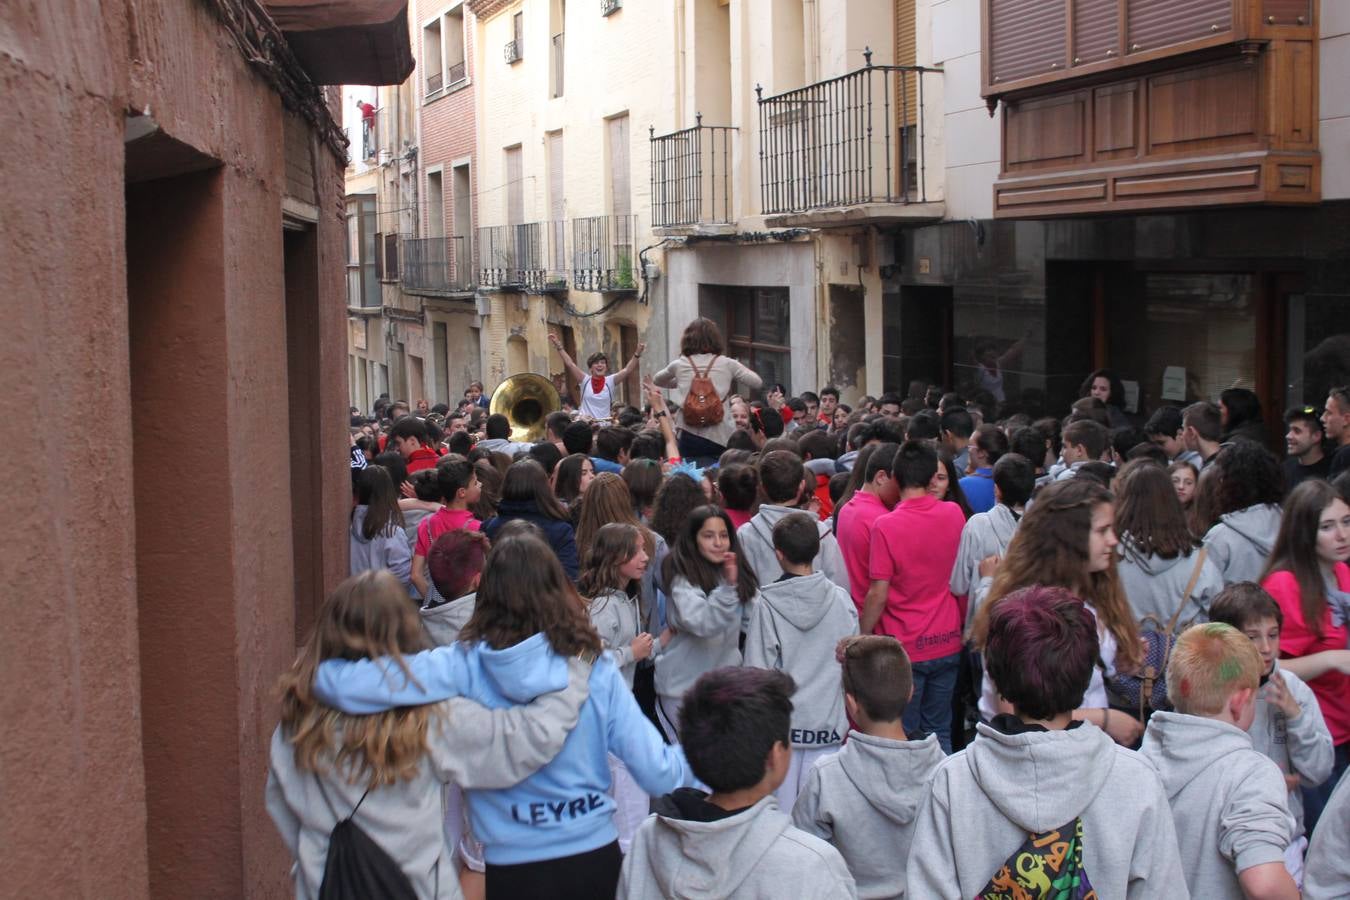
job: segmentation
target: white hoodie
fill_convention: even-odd
[[[1350,880],[1350,777],[1342,777],[1325,806],[1310,844],[1306,861],[1303,897],[1307,900],[1331,900],[1345,897]]]
[[[897,741],[852,731],[841,751],[816,761],[793,808],[793,823],[800,829],[830,842],[838,850],[856,879],[859,898],[903,898],[906,894],[905,870],[918,811],[929,792],[934,772],[946,758],[934,734],[920,740]]]
[[[1263,504],[1249,507],[1223,515],[1204,537],[1204,544],[1209,551],[1209,556],[1221,573],[1225,584],[1247,581],[1258,582],[1273,547],[1281,522],[1281,508],[1275,505]]]
[[[1174,712],[1156,712],[1150,720],[1139,754],[1154,763],[1163,779],[1174,819],[1179,846],[1187,862],[1186,881],[1192,897],[1210,900],[1244,900],[1237,874],[1255,865],[1283,861],[1285,850],[1293,838],[1292,818],[1286,800],[1286,786],[1276,764],[1253,748],[1248,734],[1230,723]]]
[[[1083,819],[1083,868],[1100,900],[1186,900],[1188,896],[1171,813],[1157,771],[1134,751],[1117,746],[1107,734],[1088,723],[1062,731],[1036,731],[1010,735],[979,723],[976,742],[945,760],[934,776],[932,791],[919,814],[907,866],[907,894],[925,900],[959,900],[976,896],[1031,834],[1046,832]]]
[[[1117,570],[1135,619],[1151,616],[1165,625],[1176,612],[1195,569],[1198,550],[1168,559],[1155,554],[1145,556],[1139,553],[1127,534],[1121,536],[1120,553]],[[1179,614],[1177,634],[1189,624],[1208,621],[1208,609],[1213,600],[1224,588],[1224,580],[1220,571],[1207,554],[1186,609]]]
[[[950,589],[955,596],[970,595],[980,581],[979,564],[984,558],[991,555],[1004,555],[1020,521],[1006,505],[999,503],[987,512],[977,513],[967,521],[962,531],[959,547],[950,582]],[[976,604],[968,602],[966,622],[972,622],[976,608]]]
[[[858,614],[848,592],[829,581],[822,572],[792,577],[761,586],[759,601],[752,606],[743,654],[744,665],[785,671],[796,681],[791,722],[791,740],[794,748],[816,749],[840,744],[848,727],[839,667],[834,656],[839,639],[858,634]]]
[[[592,624],[597,630],[606,649],[610,652],[621,675],[628,686],[632,688],[637,662],[633,655],[631,643],[640,633],[638,601],[620,589],[601,593],[587,602]]]
[[[814,900],[839,900],[856,897],[854,882],[838,852],[829,844],[792,826],[791,819],[780,811],[772,794],[735,815],[709,822],[684,819],[670,796],[656,801],[655,812],[640,825],[623,865],[616,900],[780,900],[799,897]]]
[[[774,551],[772,532],[778,521],[790,514],[804,512],[796,508],[767,504],[763,504],[756,515],[737,530],[737,540],[761,586],[771,583],[781,576],[782,570]],[[813,563],[813,569],[826,575],[830,580],[848,592],[850,588],[848,576],[840,550],[829,521],[817,521],[820,538],[820,549]]]

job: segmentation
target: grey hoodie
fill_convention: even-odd
[[[453,782],[466,788],[493,789],[510,787],[534,773],[557,754],[578,720],[580,709],[588,697],[590,665],[569,659],[569,681],[566,690],[542,695],[528,705],[492,710],[458,698],[434,706],[427,737],[427,751],[412,778],[370,790],[353,820],[407,873],[420,900],[456,900],[461,897],[452,850],[445,842],[442,785]],[[324,873],[330,833],[337,822],[351,814],[365,790],[365,782],[351,783],[329,771],[320,776],[297,768],[294,748],[280,726],[272,736],[265,801],[267,809],[297,865],[293,869],[296,899],[316,898]]]
[[[791,897],[831,900],[856,897],[854,881],[838,852],[829,844],[792,826],[791,820],[779,810],[772,794],[740,813],[708,823],[678,818],[668,800],[658,801],[656,814],[648,817],[639,828],[623,865],[616,900],[780,900]]]
[[[1308,686],[1294,673],[1280,669],[1280,675],[1289,693],[1302,709],[1296,719],[1290,721],[1280,709],[1267,701],[1268,684],[1260,689],[1257,699],[1255,717],[1248,731],[1254,749],[1273,760],[1283,773],[1298,775],[1303,785],[1311,788],[1321,785],[1331,776],[1334,763],[1334,750],[1331,737],[1316,697]],[[1296,789],[1288,793],[1287,798],[1295,826],[1294,837],[1304,835],[1302,792]]]
[[[382,533],[367,541],[362,532],[369,506],[363,504],[356,507],[353,513],[349,530],[350,558],[349,574],[353,575],[369,570],[388,569],[407,587],[410,583],[412,552],[403,530],[391,525]]]
[[[1018,520],[1006,505],[998,503],[991,510],[973,515],[964,526],[950,582],[950,589],[955,596],[969,595],[980,579],[978,570],[980,562],[986,557],[992,555],[1003,555],[1018,525]],[[967,605],[967,623],[973,619],[975,606]]]
[[[1137,551],[1127,535],[1122,535],[1117,570],[1131,608],[1137,620],[1150,615],[1165,625],[1176,611],[1196,567],[1198,549],[1188,554],[1167,559],[1155,554],[1144,556]],[[1186,609],[1181,612],[1178,621],[1178,633],[1188,624],[1208,621],[1208,609],[1213,600],[1224,587],[1224,580],[1218,568],[1207,554]]]
[[[499,439],[484,439],[476,445],[492,452],[500,452],[514,457],[518,452],[528,452],[534,445],[530,443],[521,443],[513,442],[508,439],[497,438]]]
[[[958,900],[978,894],[1031,833],[1046,832],[1083,818],[1083,868],[1101,900],[1156,898],[1160,900],[1186,900],[1188,896],[1170,809],[1156,770],[1133,751],[1117,746],[1106,733],[1087,723],[1064,731],[1006,734],[979,723],[976,742],[945,760],[933,777],[933,789],[920,812],[907,863],[907,894],[925,900]]]
[[[782,569],[776,558],[772,538],[772,531],[777,522],[787,515],[804,511],[791,507],[766,504],[760,506],[758,513],[737,530],[737,540],[760,584],[765,585],[777,580],[782,574]],[[813,569],[826,575],[830,580],[848,592],[850,588],[847,572],[835,537],[828,521],[817,521],[820,538],[820,549],[813,563]]]
[[[793,823],[802,830],[828,841],[839,850],[856,881],[859,898],[903,898],[906,893],[905,871],[918,810],[928,794],[934,773],[946,758],[934,734],[915,741],[899,741],[852,732],[842,750],[815,762],[793,808]]]
[[[1350,777],[1342,777],[1327,802],[1311,840],[1305,863],[1303,894],[1304,900],[1332,900],[1336,898],[1345,898],[1350,887]]]
[[[702,674],[715,668],[741,665],[739,642],[742,607],[736,587],[722,582],[710,592],[705,592],[679,574],[673,580],[667,606],[668,624],[676,632],[657,659],[655,678],[656,693],[662,697],[679,698]]]
[[[589,601],[588,606],[592,624],[598,632],[605,647],[613,656],[615,664],[628,687],[632,688],[637,662],[633,655],[631,643],[640,631],[638,601],[620,589],[602,593]]]
[[[1277,765],[1253,748],[1250,736],[1236,726],[1217,720],[1173,712],[1157,712],[1149,722],[1139,754],[1156,765],[1168,794],[1182,856],[1187,860],[1186,882],[1192,896],[1206,900],[1243,900],[1238,873],[1262,863],[1283,862],[1284,852],[1293,837],[1286,787]]]
[[[419,610],[425,632],[432,643],[436,646],[446,646],[455,642],[474,610],[476,593],[471,593],[448,602],[444,601],[433,583],[429,581],[426,604]],[[440,604],[435,606],[429,606],[433,603]]]
[[[1245,508],[1222,516],[1204,537],[1204,544],[1209,550],[1209,555],[1222,575],[1225,584],[1247,581],[1258,582],[1273,546],[1281,523],[1281,508],[1270,503]]]
[[[822,572],[806,576],[792,577],[762,586],[759,600],[752,606],[743,654],[744,665],[781,670],[792,676],[796,684],[791,721],[791,743],[796,748],[816,749],[839,744],[848,728],[839,669],[834,652],[840,639],[859,633],[857,611],[848,592],[829,581]]]

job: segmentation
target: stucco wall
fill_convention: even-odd
[[[32,434],[41,458],[8,494],[21,539],[6,541],[0,555],[9,585],[0,604],[1,719],[9,725],[0,741],[0,846],[4,846],[4,893],[14,896],[183,897],[283,896],[287,889],[288,856],[261,806],[267,742],[277,714],[271,686],[294,653],[294,594],[287,428],[288,380],[282,263],[282,203],[286,178],[281,100],[250,70],[205,3],[190,2],[103,4],[92,17],[86,3],[53,1],[0,7],[0,73],[12,108],[25,111],[0,162],[7,188],[0,255],[0,293],[6,298],[0,364],[8,375],[0,409]],[[129,109],[148,114],[176,141],[219,163],[205,178],[220,195],[214,225],[192,238],[164,230],[161,240],[197,251],[181,260],[180,279],[137,295],[171,297],[173,314],[132,324],[128,309],[128,213],[123,179],[124,117]],[[312,147],[317,162],[319,303],[310,320],[326,346],[308,360],[321,387],[307,397],[319,424],[314,465],[327,473],[317,497],[328,541],[339,542],[345,529],[345,386],[342,331],[341,167],[321,144]],[[346,572],[345,542],[315,564],[329,587]],[[155,244],[155,231],[133,218],[139,242]],[[162,364],[132,373],[132,335],[138,357]]]

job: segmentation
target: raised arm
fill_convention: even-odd
[[[575,362],[565,350],[559,337],[556,333],[550,332],[548,336],[549,341],[559,355],[567,372],[580,383],[584,383],[589,376]]]
[[[643,386],[648,402],[655,414],[665,442],[665,455],[668,460],[678,459],[681,455],[679,450],[672,420],[663,394],[649,375],[643,379]]]
[[[646,348],[645,342],[639,342],[633,355],[622,369],[616,373],[616,379],[621,382],[628,378],[638,368],[639,360]]]

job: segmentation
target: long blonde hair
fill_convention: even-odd
[[[1141,661],[1140,634],[1119,577],[1114,559],[1107,570],[1088,572],[1088,548],[1093,511],[1101,505],[1114,503],[1112,493],[1089,478],[1073,478],[1046,486],[1036,497],[1021,522],[996,573],[988,596],[977,612],[972,627],[972,641],[983,651],[992,610],[1003,597],[1030,585],[1062,586],[1091,606],[1117,641],[1116,669],[1127,672],[1136,669]]]
[[[427,749],[428,726],[434,706],[401,707],[377,715],[349,716],[319,703],[312,690],[318,664],[328,659],[356,660],[390,656],[408,678],[413,678],[402,655],[427,648],[421,622],[401,583],[391,572],[382,569],[363,572],[344,581],[325,599],[313,631],[289,671],[280,678],[282,728],[295,751],[297,768],[318,774],[330,770],[342,772],[352,784],[365,779],[372,788],[413,778]]]

